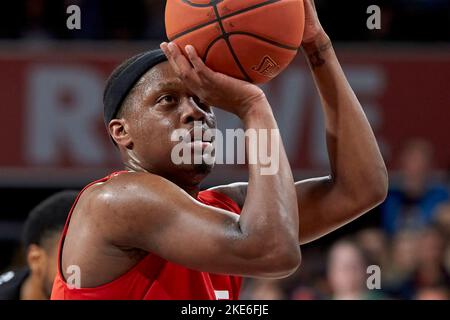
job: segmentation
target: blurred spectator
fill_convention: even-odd
[[[378,265],[383,270],[388,264],[389,259],[388,250],[388,244],[386,236],[381,229],[373,228],[365,229],[359,231],[356,235],[356,241],[363,251],[368,260],[370,265]]]
[[[400,162],[400,166],[401,175],[399,183],[392,187],[389,192],[387,199],[382,207],[384,229],[391,235],[401,229],[419,229],[427,225],[432,221],[435,210],[439,204],[445,202],[449,197],[448,192],[443,185],[432,179],[433,153],[432,147],[428,142],[421,140],[413,140],[406,144],[401,156]]]
[[[449,300],[450,298],[449,292],[448,288],[440,286],[437,287],[433,287],[423,288],[418,291],[415,297],[415,300]]]
[[[446,248],[445,257],[445,261],[446,269],[450,271],[450,202],[446,202],[438,208],[435,217],[435,221],[436,225],[442,232],[445,238]]]
[[[27,267],[17,271],[9,271],[0,276],[0,300],[46,300],[50,298],[53,283],[57,270],[57,265],[58,247],[60,236],[70,210],[76,198],[78,193],[74,191],[67,191],[58,193],[44,201],[31,211],[25,223],[23,233],[23,243],[26,253]]]
[[[283,281],[285,287],[290,299],[295,300],[321,300],[330,295],[328,283],[326,279],[326,267],[323,262],[326,260],[325,251],[322,244],[316,243],[314,244],[303,248],[302,257],[303,255],[302,264],[298,271],[291,277]]]
[[[438,207],[435,215],[434,220],[437,226],[441,228],[445,235],[447,240],[450,240],[450,202],[445,202]]]
[[[245,300],[283,300],[287,298],[281,285],[280,280],[262,279],[253,279],[246,282],[245,288],[241,291],[240,299]]]
[[[407,290],[401,286],[412,276],[417,264],[417,248],[418,236],[415,232],[404,230],[397,233],[392,240],[391,245],[389,259],[390,262],[387,268],[383,269],[382,275],[383,279],[383,289],[395,298],[399,298],[407,296],[411,296],[411,292],[402,292],[402,290]]]
[[[290,298],[292,300],[321,300],[325,299],[324,295],[320,293],[317,289],[313,287],[303,286],[299,286],[293,293]]]
[[[443,235],[436,227],[431,226],[422,230],[418,235],[418,239],[415,243],[415,250],[416,260],[415,267],[412,273],[401,281],[397,283],[397,288],[391,287],[391,291],[397,298],[406,299],[413,299],[427,291],[430,288],[450,288],[450,275],[445,266],[444,258],[445,250],[445,241]]]
[[[422,288],[438,286],[442,286],[450,288],[450,275],[444,264],[445,242],[443,235],[437,227],[429,227],[421,232],[418,244],[418,266],[414,276],[417,287]]]
[[[347,240],[340,240],[333,245],[329,251],[328,266],[328,278],[332,293],[332,298],[338,300],[352,300],[379,299],[384,298],[383,294],[377,290],[368,290],[366,281],[368,276],[366,272],[367,268],[367,264],[362,251],[354,242]]]

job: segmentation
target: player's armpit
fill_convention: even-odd
[[[161,177],[145,173],[129,173],[110,180],[96,198],[96,207],[98,222],[102,224],[101,230],[107,240],[118,246],[132,247],[151,252],[167,260],[195,270],[221,274],[275,278],[290,275],[298,266],[298,261],[292,261],[290,252],[283,252],[282,248],[274,248],[270,239],[263,241],[265,234],[247,234],[241,224],[239,215],[228,211],[204,205],[193,198],[173,183]]]
[[[372,201],[362,198],[355,198],[334,182],[330,176],[316,178],[300,181],[295,183],[298,201],[299,217],[299,244],[305,244],[318,239],[336,230],[357,218],[377,205],[380,201],[376,198]],[[215,187],[211,189],[224,194],[229,197],[234,201],[242,208],[245,202],[245,198],[247,191],[248,183],[241,182]]]
[[[223,185],[214,187],[209,189],[210,190],[216,191],[225,195],[231,199],[242,209],[244,205],[247,193],[248,183],[249,182],[236,182],[238,183],[234,183],[227,185]]]

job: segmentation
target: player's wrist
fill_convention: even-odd
[[[245,129],[254,128],[261,128],[268,129],[272,128],[275,124],[275,120],[272,109],[269,103],[267,102],[258,105],[254,105],[250,108],[247,109],[245,114],[240,118],[245,128]]]
[[[303,53],[309,65],[313,70],[318,68],[324,66],[327,62],[334,54],[333,47],[330,39],[325,32],[321,33],[310,42],[305,43],[302,47]]]
[[[255,116],[259,113],[263,113],[264,111],[271,110],[270,106],[265,95],[261,89],[261,93],[248,99],[241,104],[239,110],[236,114],[241,120],[245,121]]]
[[[331,48],[332,46],[331,40],[324,30],[320,32],[314,37],[306,42],[302,42],[302,50],[306,57],[307,57],[311,54],[319,50],[320,51],[324,49],[322,48]]]

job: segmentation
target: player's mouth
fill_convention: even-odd
[[[199,150],[203,151],[210,147],[212,147],[212,143],[211,142],[203,141],[192,141],[194,142],[189,142],[188,145],[191,148],[192,152]]]
[[[185,141],[188,141],[187,144],[192,150],[193,151],[199,150],[203,151],[207,148],[213,148],[213,145],[215,137],[208,134],[206,133],[210,129],[202,125],[202,129],[198,128],[195,131],[195,127],[190,130],[187,137]],[[201,135],[199,134],[201,131]]]

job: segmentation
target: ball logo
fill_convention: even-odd
[[[260,64],[257,66],[252,67],[252,71],[253,70],[264,76],[271,77],[275,77],[278,73],[280,69],[280,67],[271,57],[266,55],[262,60]]]

